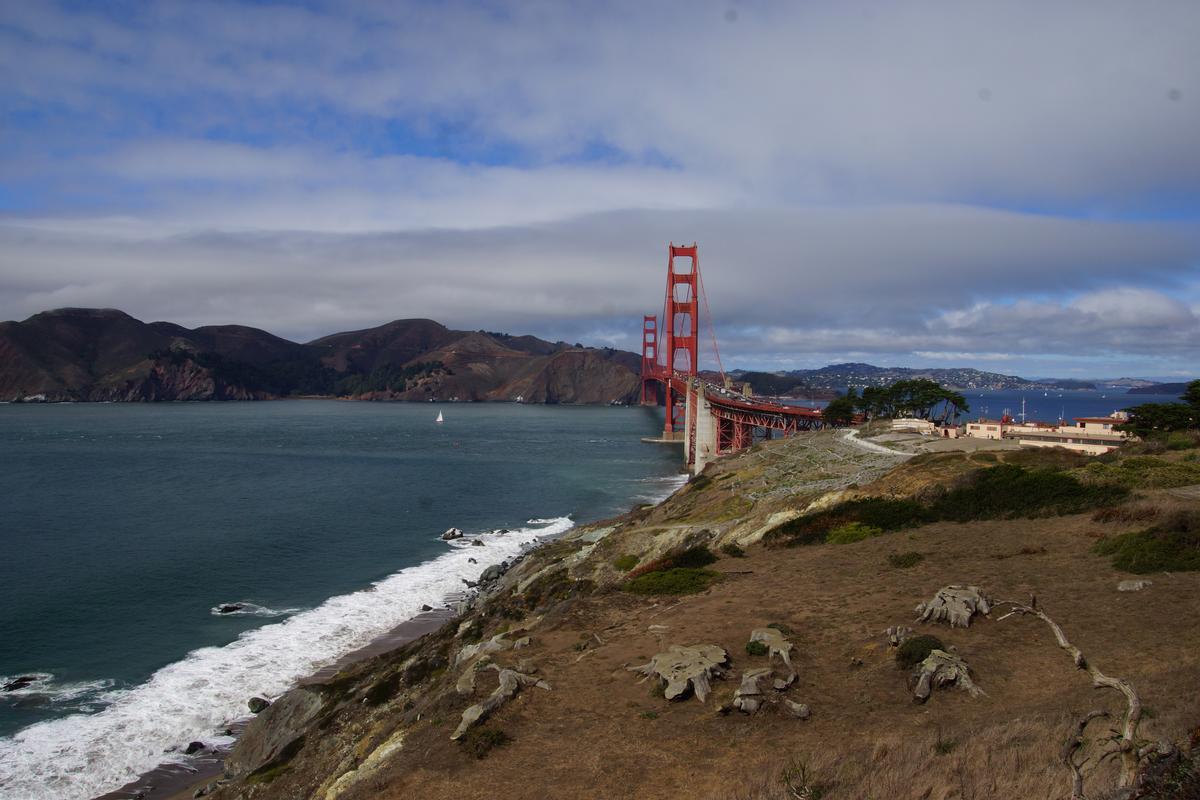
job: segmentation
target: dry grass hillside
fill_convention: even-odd
[[[416,643],[349,668],[317,690],[307,689],[308,719],[252,725],[239,748],[265,757],[212,794],[219,798],[707,798],[757,800],[780,798],[1069,798],[1071,783],[1061,752],[1078,717],[1094,708],[1112,715],[1089,726],[1083,756],[1096,756],[1126,708],[1119,692],[1095,689],[1039,618],[990,613],[965,628],[914,622],[914,607],[948,584],[974,584],[995,600],[1036,601],[1096,668],[1132,682],[1144,706],[1138,741],[1195,745],[1200,721],[1200,571],[1200,503],[1177,484],[1200,467],[1195,447],[1127,454],[1092,463],[1050,451],[929,454],[910,459],[866,450],[830,432],[770,444],[718,462],[662,505],[577,531],[524,560],[484,590],[464,616]],[[908,669],[900,669],[885,631],[895,625],[938,637],[944,651],[965,660],[981,696],[950,687],[935,689],[926,704],[913,703]],[[672,644],[723,647],[730,660],[708,699],[664,699],[661,682],[629,671]],[[766,688],[764,709],[747,715],[732,706],[743,672],[770,663],[748,642],[752,630],[769,626],[785,633],[798,678],[782,691]],[[457,741],[450,740],[466,710],[497,688],[498,669],[473,667],[472,649],[490,641],[496,646],[484,659],[550,685],[525,687]],[[1112,760],[1084,768],[1088,798],[1110,797],[1118,767]],[[1142,796],[1193,798],[1200,782],[1184,759],[1164,781],[1178,785]],[[1140,591],[1118,592],[1118,584],[1136,577],[1152,581]],[[807,720],[786,713],[785,698],[812,710]],[[276,705],[299,708],[287,695]]]

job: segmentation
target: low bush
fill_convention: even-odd
[[[727,543],[721,547],[721,552],[730,557],[740,558],[745,557],[746,554],[743,548],[735,543]]]
[[[633,569],[637,565],[639,558],[635,555],[627,554],[617,558],[613,561],[613,565],[618,571],[627,572]]]
[[[1158,507],[1147,504],[1124,504],[1097,510],[1092,516],[1093,521],[1103,523],[1144,523],[1157,519],[1160,513]]]
[[[887,559],[890,566],[903,569],[912,567],[923,561],[924,557],[921,553],[913,551],[902,553],[892,553],[888,555]]]
[[[716,562],[718,558],[707,546],[693,546],[672,557],[670,565],[674,568],[701,568]]]
[[[915,667],[925,660],[933,649],[939,649],[944,650],[944,645],[940,639],[931,635],[920,635],[907,639],[898,646],[895,657],[898,669],[909,669]]]
[[[859,522],[850,522],[829,531],[826,536],[826,542],[832,544],[847,544],[857,542],[883,534],[884,529]]]
[[[1116,535],[1103,538],[1096,543],[1094,550],[1097,554],[1109,556],[1115,569],[1137,574],[1168,571],[1200,571],[1200,511],[1179,511],[1169,515],[1156,526],[1147,530]]]
[[[926,504],[910,499],[866,498],[845,502],[831,508],[788,521],[769,531],[763,539],[769,543],[790,546],[828,541],[833,531],[855,523],[888,532],[941,521],[964,522],[985,519],[1001,519],[1072,514],[1121,502],[1129,495],[1129,487],[1108,481],[1082,481],[1075,475],[1049,468],[1002,464],[977,470],[948,491],[928,496]],[[1191,482],[1200,484],[1200,466],[1196,466],[1196,476]],[[1089,468],[1113,469],[1109,465],[1093,464]],[[1176,463],[1177,468],[1191,469],[1190,465]]]
[[[695,546],[685,550],[668,554],[660,558],[645,563],[632,570],[627,577],[630,581],[647,574],[659,572],[664,572],[677,568],[694,569],[707,566],[717,561],[717,556],[705,546]]]
[[[969,520],[1062,515],[1082,512],[1099,506],[1110,505],[1129,494],[1126,489],[1101,483],[1082,483],[1072,475],[1047,468],[1027,468],[1007,463],[977,472],[970,484],[954,489],[938,500],[931,510],[935,518],[961,522]]]
[[[764,643],[760,641],[748,641],[745,646],[746,653],[751,656],[764,656],[768,654],[769,650],[768,646]]]
[[[701,592],[720,576],[718,572],[704,569],[675,567],[664,571],[648,572],[626,582],[625,590],[631,593],[649,595],[680,595]]]
[[[909,500],[899,500],[883,498],[863,498],[842,503],[830,509],[803,516],[781,524],[767,533],[764,538],[769,541],[780,542],[790,545],[819,543],[824,541],[831,530],[855,521],[885,531],[899,530],[929,521],[927,509],[919,503]]]
[[[1158,457],[1146,455],[1129,457],[1108,463],[1094,461],[1078,472],[1089,482],[1105,482],[1129,489],[1134,488],[1146,489],[1179,487],[1200,483],[1200,463],[1185,461],[1173,461]]]
[[[1200,446],[1200,433],[1192,431],[1186,432],[1171,432],[1167,437],[1165,443],[1166,449],[1171,451],[1188,450]]]
[[[512,741],[511,737],[501,729],[485,726],[470,729],[458,740],[465,752],[479,759],[485,758],[492,749],[506,744]]]

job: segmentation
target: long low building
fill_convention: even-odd
[[[1128,420],[1128,413],[1118,411],[1107,417],[1087,417],[1075,418],[1071,424],[1063,422],[1052,424],[1032,422],[1018,423],[1008,418],[997,420],[983,420],[967,423],[965,435],[969,437],[991,439],[1012,439],[1023,445],[1039,447],[1062,447],[1094,455],[1110,452],[1131,438],[1127,432],[1119,430],[1115,427]]]

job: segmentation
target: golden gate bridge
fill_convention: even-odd
[[[697,243],[684,247],[670,243],[666,289],[661,317],[651,314],[643,317],[641,377],[641,404],[647,405],[665,404],[665,419],[662,438],[654,441],[682,441],[688,468],[698,474],[714,457],[748,448],[756,441],[793,435],[798,432],[823,427],[821,409],[791,405],[752,395],[748,384],[738,390],[722,369],[700,271]],[[699,328],[701,304],[712,340],[720,384],[699,374]]]

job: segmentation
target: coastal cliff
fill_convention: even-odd
[[[1012,599],[1051,616],[1099,667],[1125,680],[1140,693],[1139,737],[1153,745],[1137,758],[1138,780],[1157,794],[1120,794],[1181,799],[1200,786],[1189,748],[1196,744],[1200,637],[1189,613],[1163,613],[1163,608],[1200,609],[1200,506],[1189,486],[1200,482],[1199,450],[1123,452],[1099,460],[1051,450],[923,453],[870,450],[832,430],[774,442],[719,460],[661,504],[575,529],[512,563],[484,570],[477,590],[433,633],[291,690],[251,721],[225,763],[225,775],[193,789],[212,798],[616,798],[861,798],[1070,797],[1072,776],[1061,755],[1083,710],[1096,707],[1118,720],[1129,713],[1119,692],[1099,692],[1037,619],[1004,617],[988,607]],[[1085,769],[1091,797],[1108,797],[1121,777],[1114,761]],[[935,605],[970,599],[958,628],[938,623]],[[677,663],[667,682],[654,673],[666,657]],[[1158,561],[1124,558],[1144,546]]]
[[[454,331],[431,320],[399,320],[374,328],[335,334],[302,345],[255,328],[234,325],[187,328],[167,322],[145,323],[115,309],[59,309],[38,314],[23,321],[0,323],[0,401],[83,401],[256,400],[295,396],[321,396],[368,400],[514,401],[540,403],[625,403],[634,400],[639,387],[640,358],[631,353],[548,342],[533,337],[474,331]]]

